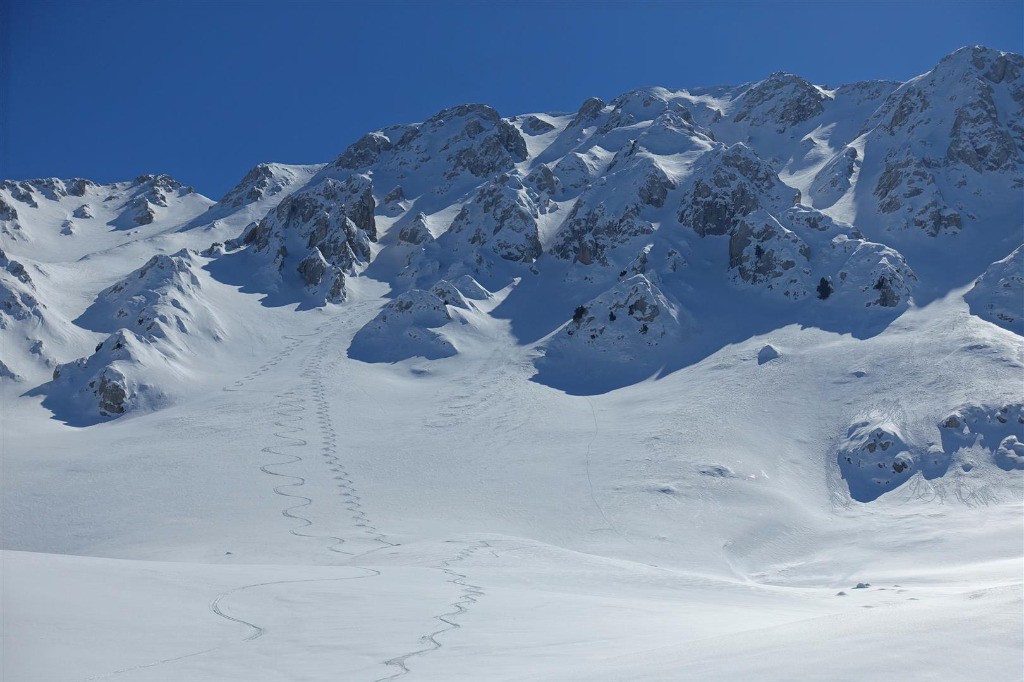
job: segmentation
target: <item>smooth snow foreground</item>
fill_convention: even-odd
[[[370,132],[328,165],[260,164],[218,203],[162,175],[113,184],[51,179],[0,182],[0,451],[2,455],[3,681],[531,680],[1024,680],[1024,381],[1022,214],[1024,210],[1024,58],[975,46],[957,51],[921,77],[823,88],[786,73],[737,87],[634,91],[611,102],[590,99],[576,112],[502,117],[485,105],[452,106],[426,121]]]
[[[852,402],[866,388],[885,394],[879,408],[897,412],[913,376],[931,375],[938,396],[987,365],[968,354],[949,367],[966,343],[941,320],[969,321],[964,304],[936,303],[867,343],[792,327],[773,334],[784,355],[759,366],[760,340],[732,347],[671,376],[600,396],[573,397],[528,381],[529,359],[513,346],[467,353],[461,361],[418,361],[381,367],[344,358],[348,339],[376,307],[360,301],[298,329],[281,328],[278,346],[220,367],[194,401],[138,418],[73,431],[47,418],[31,402],[8,399],[5,414],[5,543],[22,551],[4,552],[5,680],[391,679],[407,670],[423,679],[792,679],[1019,679],[1021,671],[1020,497],[995,476],[914,482],[865,506],[847,499],[841,479],[818,455],[829,436],[823,424],[864,409]]]

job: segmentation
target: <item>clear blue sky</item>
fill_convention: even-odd
[[[309,163],[330,160],[361,134],[387,124],[421,120],[449,104],[486,101],[504,115],[534,111],[575,110],[586,96],[612,97],[636,86],[680,87],[753,81],[777,70],[793,71],[817,83],[835,84],[869,78],[907,78],[928,70],[944,55],[967,43],[1021,52],[1024,41],[1024,2],[675,2],[671,3],[547,2],[260,3],[213,0],[206,2],[47,2],[40,0],[0,0],[0,49],[7,52],[0,79],[0,177],[82,176],[104,181],[131,178],[143,172],[165,172],[217,199],[258,161]]]

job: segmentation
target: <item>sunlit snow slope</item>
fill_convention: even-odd
[[[784,72],[738,87],[633,90],[608,103],[590,98],[575,112],[503,116],[483,104],[453,106],[422,122],[374,130],[322,166],[259,165],[218,203],[161,174],[107,186],[75,178],[0,183],[0,385],[3,469],[3,680],[845,680],[1024,679],[1022,472],[1024,468],[1024,265],[1024,57],[970,46],[906,83],[877,81],[824,88]]]

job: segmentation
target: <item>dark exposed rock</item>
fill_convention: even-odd
[[[783,291],[786,296],[796,299],[804,297],[809,293],[803,285],[802,276],[790,280],[786,274],[795,268],[806,266],[810,258],[810,247],[793,232],[784,227],[771,215],[763,212],[742,219],[729,238],[729,267],[736,269],[740,278],[751,284],[762,284],[771,289],[777,286],[791,285]],[[755,248],[747,249],[753,242]]]
[[[968,303],[972,313],[990,322],[1020,335],[1024,336],[1024,270],[1024,245],[1016,249],[1007,257],[993,263],[975,282],[974,287],[963,297]]]
[[[528,133],[534,135],[539,135],[554,130],[555,126],[548,122],[536,116],[528,115],[523,118],[522,129]]]
[[[349,210],[369,228],[373,227],[370,205],[373,200],[368,177],[353,174],[344,183],[328,178],[313,187],[289,196],[254,227],[248,227],[241,237],[243,244],[251,244],[254,252],[272,255],[274,266],[285,272],[286,262],[290,261],[301,282],[309,288],[316,288],[327,301],[338,302],[344,299],[344,273],[352,274],[357,264],[369,262],[370,256],[370,235],[349,216]],[[323,271],[320,266],[321,258],[325,264]]]
[[[454,239],[466,239],[470,245],[490,248],[496,255],[508,261],[531,262],[541,255],[541,247],[537,224],[539,213],[535,200],[517,176],[505,174],[483,186],[469,204],[464,205],[445,236],[445,240]]]
[[[792,195],[791,190],[787,190],[770,167],[762,161],[746,146],[738,144],[727,148],[714,150],[700,160],[700,166],[683,197],[678,218],[680,223],[690,227],[700,236],[728,234],[742,217],[758,208],[790,203],[782,195]]]
[[[597,118],[606,105],[600,98],[593,97],[585,100],[574,117],[569,124],[569,128],[583,126]]]
[[[390,204],[400,202],[405,200],[405,196],[404,191],[401,185],[398,185],[387,194],[383,200],[385,204]]]
[[[391,140],[383,134],[378,132],[374,132],[365,135],[348,147],[344,153],[334,162],[336,167],[355,170],[365,168],[377,162],[382,153],[394,149]]]
[[[2,198],[0,198],[0,220],[7,221],[16,221],[18,218],[18,213],[14,206],[8,203]]]
[[[792,74],[777,72],[747,90],[739,99],[739,108],[732,121],[737,123],[745,121],[752,126],[772,125],[780,133],[821,114],[824,110],[823,103],[826,98],[817,88],[805,80]]]

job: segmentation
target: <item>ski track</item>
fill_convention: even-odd
[[[403,677],[411,672],[408,662],[411,658],[428,654],[443,648],[443,643],[438,638],[445,633],[464,627],[454,619],[462,615],[486,593],[483,587],[466,582],[467,576],[451,569],[451,565],[465,560],[478,550],[492,546],[485,541],[478,541],[460,551],[451,558],[440,563],[440,570],[451,578],[446,582],[459,586],[461,592],[460,597],[450,604],[451,610],[433,617],[443,625],[439,628],[420,637],[420,641],[425,645],[421,648],[384,661],[385,665],[397,667],[397,671],[391,675],[378,678],[373,682],[385,682]]]
[[[305,460],[299,455],[281,452],[273,446],[268,446],[261,449],[262,453],[291,458],[261,465],[260,471],[272,476],[291,480],[276,486],[272,489],[277,494],[298,502],[282,510],[281,515],[288,519],[300,522],[299,528],[310,528],[314,522],[296,511],[313,505],[312,498],[297,493],[287,492],[286,488],[300,488],[306,485],[306,478],[297,475],[282,473],[272,468],[300,463]],[[272,433],[275,437],[289,442],[275,447],[304,448],[309,444],[307,440],[290,434],[300,433],[305,430],[299,425],[303,421],[304,403],[293,391],[288,391],[275,396],[274,406],[279,419],[274,423],[277,430]],[[335,536],[319,536],[301,532],[295,528],[290,528],[289,533],[298,537],[333,541],[327,550],[353,557],[353,553],[338,548],[346,543],[343,538]]]
[[[245,585],[233,588],[219,594],[209,604],[210,611],[222,618],[245,626],[250,630],[250,634],[242,640],[229,642],[222,645],[191,653],[134,666],[96,675],[86,678],[83,682],[109,678],[122,674],[150,668],[180,661],[259,639],[266,633],[266,629],[249,621],[229,615],[221,609],[221,601],[236,593],[255,588],[289,584],[354,580],[377,576],[381,573],[374,569],[362,567],[352,567],[367,571],[366,575],[337,578],[304,579],[296,580],[272,581]]]
[[[324,380],[324,363],[331,338],[328,334],[317,345],[301,375],[309,382],[315,405],[316,419],[322,438],[321,454],[334,474],[334,478],[344,500],[344,505],[350,514],[355,525],[374,540],[385,546],[398,546],[389,540],[386,535],[377,529],[362,507],[362,498],[359,494],[349,473],[340,458],[338,452],[337,435],[331,418]]]
[[[272,469],[305,461],[300,455],[281,452],[277,448],[306,448],[310,442],[294,434],[306,431],[302,426],[305,402],[294,389],[276,394],[271,404],[276,414],[274,437],[287,443],[263,447],[260,452],[290,459],[262,464],[259,470],[266,474],[291,480],[273,488],[274,493],[299,502],[282,510],[281,516],[302,523],[298,528],[290,528],[289,533],[302,538],[333,541],[326,547],[329,551],[349,557],[343,565],[365,571],[364,575],[348,577],[273,581],[241,585],[220,593],[209,603],[209,610],[222,619],[245,626],[250,632],[244,639],[182,655],[133,666],[85,678],[84,682],[106,678],[180,661],[259,639],[266,633],[266,628],[225,612],[221,605],[225,599],[240,592],[277,585],[353,580],[381,576],[381,570],[353,565],[351,561],[385,548],[398,546],[373,524],[362,507],[362,499],[338,454],[337,435],[331,418],[324,380],[324,365],[331,337],[327,333],[315,347],[300,376],[307,380],[315,406],[316,422],[322,437],[321,453],[331,470],[355,526],[382,546],[357,554],[338,548],[346,542],[342,537],[310,535],[299,530],[313,526],[314,521],[296,512],[313,504],[312,498],[284,490],[305,486],[305,477],[280,472]],[[492,555],[498,556],[487,541],[479,541],[464,548],[452,557],[441,562],[438,568],[449,578],[446,582],[460,587],[460,597],[450,604],[450,610],[432,617],[443,626],[422,636],[423,647],[386,660],[381,664],[399,668],[393,675],[377,678],[374,682],[383,682],[403,677],[411,672],[407,660],[441,649],[440,635],[463,627],[454,619],[467,612],[485,593],[483,587],[467,582],[467,576],[452,569],[451,565],[465,560],[478,550],[488,548]],[[311,337],[319,336],[332,324],[328,320],[310,334],[283,337],[290,343],[256,369],[222,390],[241,393],[243,387],[264,375],[291,355]]]

